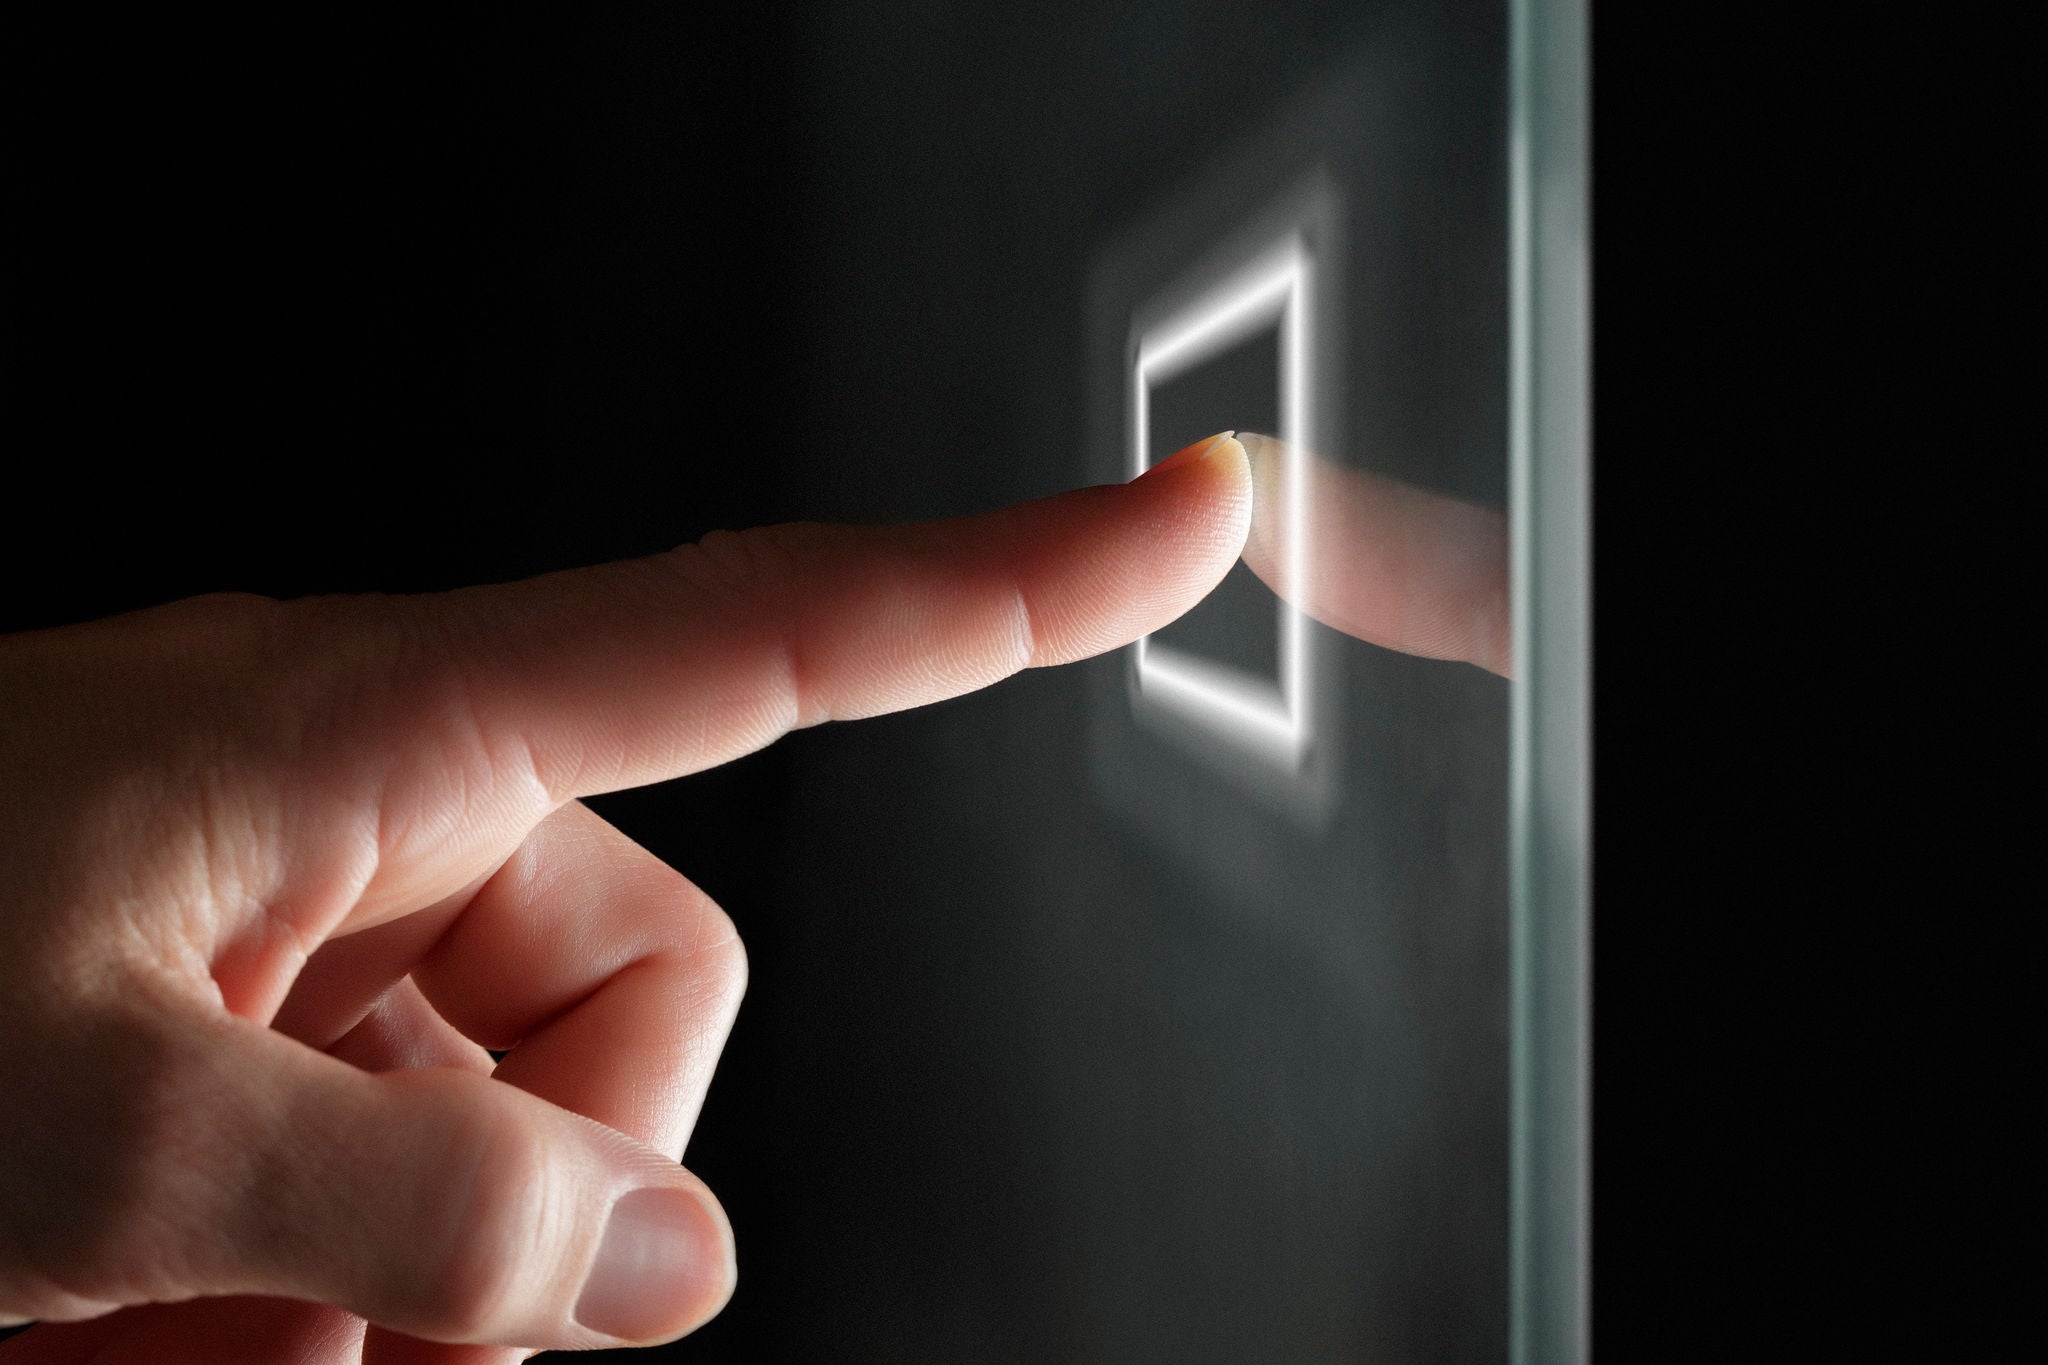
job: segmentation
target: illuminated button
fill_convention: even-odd
[[[1133,477],[1174,449],[1219,430],[1240,427],[1277,432],[1283,459],[1296,459],[1313,428],[1314,258],[1300,234],[1286,234],[1179,295],[1186,300],[1137,332],[1129,378],[1128,465]],[[1309,642],[1301,613],[1273,594],[1239,564],[1211,598],[1181,620],[1132,645],[1132,705],[1170,713],[1279,768],[1299,767],[1311,742]],[[1300,477],[1278,481],[1293,504],[1279,510],[1282,541],[1297,580],[1306,552]]]

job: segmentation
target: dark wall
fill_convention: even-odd
[[[771,26],[723,31],[665,22],[519,21],[480,11],[396,22],[356,19],[32,34],[11,55],[30,69],[10,199],[8,416],[16,468],[52,481],[42,508],[69,534],[60,573],[36,545],[10,539],[6,625],[19,628],[228,586],[283,595],[332,590],[418,590],[660,549],[720,525],[778,516],[779,380],[796,324],[784,101],[759,98],[790,83],[791,42]]]
[[[792,518],[898,520],[975,510],[1090,480],[1082,445],[1084,288],[1093,254],[1232,143],[1392,31],[1396,6],[838,5],[708,24],[670,12],[530,22],[483,11],[390,24],[292,19],[273,32],[57,35],[35,47],[28,172],[7,190],[22,245],[7,279],[11,519],[54,528],[59,550],[9,537],[0,628],[73,620],[203,591],[420,590],[653,551],[725,526]],[[1077,720],[1087,669],[1031,675],[930,711],[804,733],[728,769],[593,804],[720,899],[748,938],[753,986],[688,1158],[728,1203],[739,1235],[743,1285],[724,1316],[664,1359],[1497,1359],[1505,1349],[1504,686],[1461,666],[1406,661],[1345,642],[1341,675],[1405,720],[1357,747],[1373,778],[1337,816],[1340,834],[1254,917],[1096,808]],[[1432,19],[1419,51],[1498,71],[1501,15],[1478,3]],[[1443,490],[1498,499],[1505,452],[1483,443],[1400,457]],[[1485,144],[1497,104],[1447,113]],[[1374,834],[1368,819],[1409,798],[1420,803]]]

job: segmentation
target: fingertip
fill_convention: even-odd
[[[1241,554],[1250,532],[1254,507],[1254,483],[1249,451],[1234,432],[1213,441],[1201,465],[1204,473],[1215,485],[1211,495],[1230,531],[1228,538],[1232,560]]]
[[[1208,465],[1218,461],[1227,465],[1234,459],[1242,461],[1247,453],[1235,430],[1227,430],[1191,443],[1153,464],[1140,473],[1133,482]]]
[[[1080,490],[991,515],[1016,571],[1032,626],[1031,667],[1072,663],[1126,644],[1168,624],[1199,603],[1225,578],[1242,553],[1251,525],[1251,485],[1246,452],[1227,431],[1183,449],[1125,485]]]
[[[1254,495],[1250,453],[1235,431],[1225,431],[1191,444],[1149,468],[1137,481],[1165,488],[1189,500],[1188,529],[1201,528],[1212,535],[1216,573],[1207,586],[1213,587],[1242,553],[1251,530]]]
[[[636,1345],[673,1340],[707,1322],[723,1308],[736,1286],[737,1270],[732,1230],[725,1213],[707,1193],[682,1187],[652,1186],[629,1191],[613,1205],[594,1261],[573,1313],[583,1327]]]

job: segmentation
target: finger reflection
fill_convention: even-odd
[[[1242,557],[1247,566],[1282,598],[1316,621],[1368,642],[1422,657],[1469,662],[1506,677],[1512,674],[1506,519],[1501,512],[1344,467],[1264,434],[1238,432],[1250,460],[1255,490],[1251,531]]]

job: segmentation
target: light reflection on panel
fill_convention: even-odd
[[[1291,459],[1312,427],[1311,357],[1314,345],[1314,256],[1301,232],[1291,232],[1201,285],[1195,299],[1135,336],[1131,374],[1129,461],[1133,478],[1153,462],[1151,431],[1154,390],[1266,330],[1278,334],[1277,410]],[[1144,636],[1131,647],[1133,705],[1168,708],[1263,762],[1291,771],[1299,768],[1312,738],[1309,643],[1298,610],[1274,597],[1278,641],[1276,677],[1263,677]],[[1297,564],[1303,553],[1301,479],[1290,479],[1285,541]]]
[[[1502,1359],[1508,1336],[1507,688],[1505,227],[1500,47],[1482,12],[1430,12],[1411,26],[1391,26],[1203,160],[1187,159],[1099,245],[1088,285],[1089,481],[1126,480],[1187,443],[1234,428],[1251,463],[1255,505],[1242,562],[1198,608],[1089,674],[1088,770],[1118,874],[1085,886],[1063,876],[1068,850],[1043,865],[1048,885],[1089,908],[1053,961],[1106,961],[1099,1013],[1048,1025],[1070,1140],[1087,1154],[1060,1175],[1118,1218],[1075,1220],[1088,1276],[1142,1276],[1178,1198],[1212,1202],[1094,1133],[1164,1132],[1163,1109],[1194,1115],[1179,1128],[1246,1192],[1231,1214],[1246,1250],[1214,1253],[1270,1301],[1300,1292],[1268,1332],[1295,1342],[1274,1359]]]
[[[1182,445],[1223,430],[1259,424],[1278,435],[1267,457],[1285,463],[1340,439],[1336,413],[1320,396],[1341,369],[1342,309],[1332,306],[1341,278],[1341,202],[1328,176],[1312,161],[1275,176],[1268,160],[1258,176],[1225,164],[1191,187],[1189,200],[1236,205],[1233,214],[1185,220],[1172,204],[1102,257],[1091,287],[1098,361],[1114,367],[1109,385],[1100,370],[1091,378],[1100,422],[1115,430],[1119,478],[1133,477]],[[1111,703],[1120,716],[1095,718],[1111,746],[1163,744],[1297,825],[1316,828],[1328,817],[1339,746],[1329,743],[1342,722],[1313,628],[1298,607],[1274,593],[1275,582],[1298,580],[1308,554],[1306,479],[1265,479],[1278,506],[1260,509],[1288,564],[1276,573],[1241,564],[1196,611],[1127,649],[1123,693]]]

